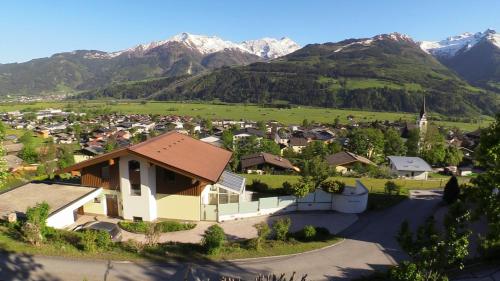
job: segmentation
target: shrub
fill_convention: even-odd
[[[393,181],[387,181],[385,184],[385,193],[390,194],[394,194],[399,195],[401,190],[401,187]]]
[[[26,220],[22,226],[21,229],[22,232],[26,241],[33,245],[38,246],[43,242],[45,233],[46,223],[49,213],[49,205],[45,202],[39,203],[34,207],[29,207],[26,212]]]
[[[142,253],[144,249],[145,245],[145,244],[141,242],[134,239],[130,239],[125,242],[122,243],[123,248],[124,248],[129,251],[132,251],[138,253]]]
[[[315,239],[317,240],[326,239],[330,236],[330,232],[327,228],[323,227],[315,227],[316,232],[316,236]]]
[[[291,219],[288,217],[284,217],[286,218],[281,218],[279,219],[273,224],[273,228],[275,235],[276,240],[285,241],[288,237],[289,230],[291,225]]]
[[[340,194],[344,191],[345,187],[345,183],[341,181],[331,179],[327,179],[321,183],[321,188],[325,191],[331,193]]]
[[[96,231],[96,235],[95,242],[97,247],[102,250],[106,250],[109,249],[112,242],[111,238],[108,232],[101,230],[100,231]]]
[[[89,230],[84,230],[83,232],[82,230],[81,242],[81,246],[84,251],[91,252],[95,252],[97,248],[96,239],[97,241],[97,231]]]
[[[314,191],[315,185],[314,187],[314,183],[310,177],[301,177],[301,179],[297,182],[291,185],[290,190],[291,188],[291,193],[295,196],[300,198],[304,197],[311,192]]]
[[[269,186],[265,183],[264,183],[257,179],[254,179],[250,185],[249,188],[254,191],[259,192],[265,193],[265,192],[269,191]]]
[[[148,245],[150,247],[156,246],[158,244],[161,232],[161,230],[159,224],[155,223],[151,223],[147,225],[146,234],[145,232],[146,245]]]
[[[219,252],[220,248],[222,247],[226,240],[226,236],[223,229],[218,225],[214,225],[210,226],[205,232],[203,236],[202,242],[202,246],[209,255],[215,254]]]
[[[305,241],[309,241],[314,240],[314,239],[316,236],[316,230],[314,226],[310,225],[306,225],[300,232],[300,233],[299,237],[303,240]]]
[[[271,230],[268,225],[267,223],[263,222],[256,224],[253,226],[256,228],[257,232],[257,237],[254,242],[255,242],[254,245],[255,249],[259,250],[262,248],[262,244],[266,241],[269,236],[271,232]]]
[[[163,221],[155,223],[160,233],[180,231],[193,229],[197,225],[194,223],[185,223],[174,221]],[[118,224],[122,229],[129,232],[136,233],[145,234],[148,230],[151,223],[147,222],[141,222],[143,221],[136,222],[120,221]]]
[[[179,231],[188,230],[192,229],[196,227],[196,223],[185,223],[174,221],[162,221],[157,223],[157,224],[159,228],[160,232],[164,233],[167,232],[172,232]]]
[[[452,176],[448,182],[446,184],[444,188],[443,195],[443,199],[447,204],[451,204],[455,202],[458,198],[460,194],[460,190],[458,182],[458,179],[454,176]]]

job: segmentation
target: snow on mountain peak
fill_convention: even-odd
[[[292,40],[286,37],[279,39],[265,37],[261,39],[255,40],[248,40],[241,43],[240,45],[251,53],[260,57],[268,59],[272,59],[283,56],[300,49],[300,46]]]
[[[488,40],[500,48],[500,37],[495,30],[491,29],[487,29],[486,31],[474,33],[466,32],[459,35],[449,37],[443,40],[439,41],[424,41],[420,42],[421,49],[428,53],[432,54],[439,57],[449,58],[454,56],[460,51],[467,51],[479,42],[484,39]]]
[[[253,54],[265,59],[272,59],[286,55],[297,50],[301,47],[292,40],[286,37],[282,37],[281,39],[269,38],[264,38],[256,40],[250,40],[240,43],[236,43],[224,40],[216,36],[197,35],[184,32],[173,36],[167,40],[150,42],[150,43],[138,45],[134,47],[125,50],[109,53],[105,55],[96,56],[92,56],[92,58],[112,58],[124,54],[143,54],[152,49],[173,43],[180,43],[205,55],[226,50],[237,50],[246,53]]]

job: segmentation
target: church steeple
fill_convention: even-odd
[[[420,112],[419,119],[422,119],[426,113],[426,109],[425,94],[423,96],[423,102],[421,106]]]

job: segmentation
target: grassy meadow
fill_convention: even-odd
[[[404,120],[414,122],[416,118],[417,113],[387,112],[379,112],[344,109],[322,108],[307,107],[301,106],[288,109],[266,108],[256,105],[232,104],[190,103],[168,102],[148,102],[145,104],[135,101],[122,101],[113,103],[102,101],[62,102],[49,102],[27,103],[20,104],[8,103],[0,104],[0,112],[6,112],[16,110],[36,110],[48,108],[64,108],[70,106],[74,108],[91,109],[102,107],[107,107],[111,110],[123,113],[150,114],[172,114],[190,116],[198,116],[215,119],[216,118],[238,120],[242,119],[258,121],[276,120],[285,124],[301,124],[304,119],[324,123],[331,123],[338,117],[341,123],[348,123],[347,116],[353,116],[355,121],[364,121],[387,120],[391,121],[400,120]],[[471,131],[481,127],[487,127],[493,118],[485,116],[480,123],[449,122],[447,121],[435,121],[436,124],[451,127],[457,127],[467,131]]]

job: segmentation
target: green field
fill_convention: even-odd
[[[204,118],[220,119],[264,121],[274,120],[287,124],[301,124],[304,119],[324,123],[333,123],[337,116],[341,123],[348,123],[347,116],[352,115],[356,121],[363,121],[386,120],[393,121],[401,119],[407,121],[414,122],[416,118],[416,113],[388,112],[377,112],[343,109],[303,107],[297,107],[289,109],[265,108],[255,105],[231,104],[189,103],[161,102],[149,102],[145,105],[138,102],[125,102],[108,103],[101,101],[84,101],[80,103],[74,102],[46,102],[23,104],[0,104],[0,112],[4,112],[16,110],[29,109],[36,110],[48,108],[62,108],[67,107],[69,103],[75,108],[79,108],[90,109],[102,107],[109,107],[113,111],[124,113],[151,114],[171,114],[187,116],[200,116]],[[483,117],[481,123],[470,123],[456,122],[436,121],[435,124],[451,127],[457,127],[467,131],[471,131],[481,127],[485,127],[489,125],[493,119],[490,117]]]
[[[439,189],[444,187],[449,178],[450,177],[441,177],[437,178],[432,178],[426,181],[424,180],[417,180],[395,179],[392,180],[404,189]],[[251,184],[253,180],[259,180],[268,185],[271,189],[281,188],[285,181],[292,183],[296,182],[301,177],[293,175],[265,175],[245,174],[243,175],[247,180],[247,184]],[[361,178],[361,182],[372,192],[375,193],[384,192],[385,183],[388,181],[387,179]],[[345,177],[332,177],[333,179],[342,181],[349,185],[354,185],[357,178]],[[460,179],[461,182],[467,181],[467,179]]]

